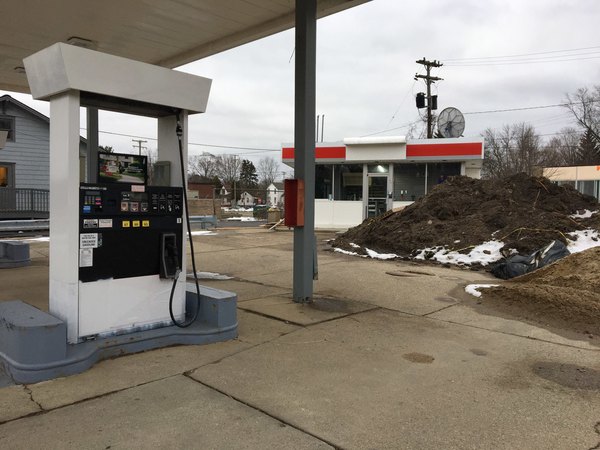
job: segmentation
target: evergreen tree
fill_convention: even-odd
[[[254,165],[251,161],[244,159],[242,162],[240,174],[240,183],[243,188],[248,189],[256,188],[258,183],[258,176]]]
[[[596,165],[600,164],[600,145],[596,140],[593,132],[588,128],[581,138],[578,147],[577,151],[578,155],[578,165]]]

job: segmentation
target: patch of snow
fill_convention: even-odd
[[[211,280],[226,280],[233,279],[233,277],[228,276],[217,273],[207,272],[196,272],[198,279]],[[189,272],[186,277],[193,277],[193,272]]]
[[[225,220],[229,221],[233,221],[248,222],[257,221],[257,219],[253,217],[249,217],[242,216],[238,217],[232,217]]]
[[[449,251],[444,247],[428,248],[420,250],[415,259],[421,260],[425,260],[425,254],[428,252],[435,252],[430,259],[437,261],[441,263],[446,263],[460,265],[470,265],[478,263],[484,266],[502,259],[502,255],[499,250],[505,245],[502,241],[492,240],[476,246],[467,254],[463,254],[455,251]]]
[[[236,208],[222,207],[221,209],[224,211],[228,212],[232,211],[235,212],[249,212],[253,211],[253,207],[247,208],[240,207]]]
[[[349,245],[354,248],[360,248],[360,245],[354,243],[350,243]]]
[[[368,256],[374,259],[379,259],[384,260],[393,259],[399,257],[395,254],[390,253],[388,254],[381,254],[367,248],[365,248],[365,250]]]
[[[457,244],[455,243],[459,243],[462,241],[458,239],[459,240],[455,240],[454,243]]]
[[[584,230],[579,230],[569,234],[569,236],[575,238],[574,240],[569,239],[567,247],[570,252],[573,253],[581,252],[590,248],[600,246],[600,238],[599,234],[597,230],[589,229]]]
[[[199,230],[197,231],[193,231],[190,233],[194,236],[203,235],[217,235],[217,233],[213,231],[205,230]]]
[[[583,218],[590,218],[592,215],[597,213],[599,211],[591,211],[586,209],[583,213],[580,213],[578,212],[569,216],[570,217],[574,219]]]
[[[479,298],[482,294],[477,290],[479,289],[495,287],[500,286],[496,284],[470,284],[465,287],[465,292],[469,294]]]
[[[336,252],[352,256],[357,256],[365,258],[368,256],[366,255],[359,255],[358,253],[349,251],[339,248],[335,247],[337,248],[334,248],[334,252]]]

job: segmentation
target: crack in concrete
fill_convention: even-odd
[[[44,412],[45,410],[41,404],[37,401],[34,399],[32,390],[30,389],[28,385],[23,385],[23,388],[24,390],[28,395],[31,401],[37,405],[40,411],[40,412]]]
[[[11,419],[0,422],[1,425],[22,419],[45,414],[47,413],[93,400],[98,399],[112,395],[131,389],[149,384],[155,382],[183,375],[180,373],[174,374],[148,381],[107,392],[89,397],[52,408],[48,409],[43,408],[41,404],[34,400],[30,389],[24,385],[24,387],[29,394],[32,401],[40,407],[40,411],[35,412]]]
[[[598,436],[600,438],[600,421],[598,421],[594,426],[594,430],[595,432]],[[597,444],[589,449],[590,450],[599,450],[600,448],[600,440],[599,440],[598,444]]]
[[[233,400],[250,408],[275,420],[281,424],[292,428],[300,432],[310,436],[330,446],[336,450],[343,450],[340,446],[335,444],[327,439],[307,430],[284,419],[278,416],[274,413],[271,413],[264,409],[229,393],[216,387],[192,377],[190,374],[184,373],[187,378],[199,384],[217,392]]]
[[[427,317],[432,314],[448,309],[455,306],[459,304],[460,303],[456,303],[454,304],[448,305],[439,309],[422,315],[422,317]]]

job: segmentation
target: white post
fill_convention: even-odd
[[[49,294],[49,312],[67,323],[67,339],[69,343],[76,343],[78,339],[79,315],[78,293],[79,241],[79,155],[80,100],[78,91],[72,90],[50,98],[50,115],[52,119],[50,123],[50,241]]]

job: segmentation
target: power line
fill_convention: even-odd
[[[414,125],[422,121],[421,117],[420,119],[397,127],[386,129],[376,132],[360,136],[363,137],[367,137],[372,136],[386,132],[411,127],[409,126]]]
[[[237,149],[255,151],[280,151],[280,149],[265,148],[249,147],[236,146],[201,143],[188,142],[188,145],[202,146],[209,147],[229,149]],[[99,130],[99,133],[119,136],[133,138],[144,139],[148,140],[157,141],[157,138],[153,137],[145,136],[134,135],[122,133],[114,132]],[[87,129],[83,127],[79,129],[87,131]]]
[[[502,109],[490,110],[478,111],[468,112],[464,112],[463,115],[471,115],[480,114],[497,113],[504,112],[519,111],[530,110],[550,108],[557,107],[564,107],[572,103],[562,103],[560,104],[545,105],[537,106],[526,107],[514,108]]]
[[[544,63],[561,62],[578,61],[595,59],[599,59],[600,56],[592,56],[594,57],[579,58],[557,59],[551,59],[538,61],[536,60],[523,61],[491,62],[487,63],[483,62],[482,63],[464,64],[453,64],[451,63],[445,65],[448,67],[468,67],[487,66],[510,65],[535,64]]]
[[[541,52],[530,53],[499,56],[472,57],[464,58],[444,58],[445,61],[451,62],[466,61],[470,60],[487,59],[494,59],[513,58],[527,56],[532,56],[548,54],[559,53],[563,53],[579,51],[585,50],[600,49],[600,46],[594,46],[592,47],[587,47],[571,49],[561,50],[557,50]]]

